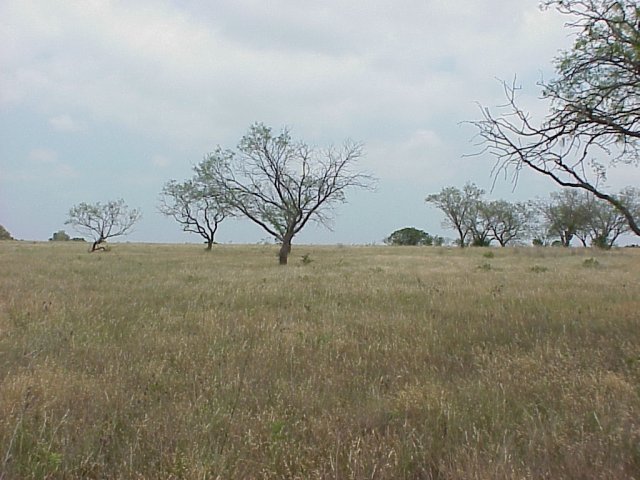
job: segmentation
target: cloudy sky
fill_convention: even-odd
[[[218,145],[233,148],[252,123],[260,121],[277,129],[289,125],[294,136],[316,146],[341,143],[346,137],[364,143],[366,155],[360,166],[380,179],[376,191],[354,191],[338,210],[332,231],[311,227],[297,238],[298,243],[376,243],[394,230],[408,225],[447,236],[453,235],[441,227],[441,214],[424,203],[424,197],[449,185],[461,186],[468,180],[490,190],[492,158],[464,156],[474,152],[473,128],[461,122],[479,118],[478,102],[491,107],[504,101],[498,79],[517,80],[523,86],[521,101],[539,114],[544,112],[536,82],[553,75],[552,57],[571,44],[570,32],[563,25],[566,19],[551,11],[540,11],[537,0],[352,0],[299,1],[291,0],[82,0],[2,0],[0,6],[0,222],[18,239],[45,240],[62,227],[72,204],[121,198],[143,211],[144,218],[127,240],[162,242],[200,241],[157,212],[158,194],[166,180],[189,178],[192,166]],[[512,200],[544,196],[555,188],[547,180],[524,174],[515,190],[511,182],[499,178],[490,197]],[[262,241],[268,235],[247,222],[223,223],[217,241],[241,243]]]

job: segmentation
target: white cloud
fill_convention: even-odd
[[[171,163],[171,162],[167,157],[160,155],[155,155],[151,158],[150,163],[155,167],[160,168],[164,168],[168,167]]]
[[[46,181],[52,178],[65,179],[76,178],[79,176],[75,169],[67,163],[59,161],[59,157],[57,152],[51,149],[45,148],[37,148],[29,151],[27,155],[28,162],[25,166],[26,168],[14,174],[19,178],[41,179]]]
[[[38,144],[55,145],[57,151],[38,149],[31,136],[16,151],[32,151],[30,168],[42,167],[40,175],[73,177],[80,170],[87,185],[99,185],[107,196],[111,190],[125,197],[128,190],[155,203],[159,186],[168,177],[190,176],[189,167],[217,144],[232,148],[253,121],[263,121],[277,129],[286,124],[292,127],[293,135],[315,144],[340,143],[346,136],[365,143],[367,153],[362,165],[390,185],[408,185],[404,194],[421,200],[425,194],[448,184],[462,185],[467,179],[485,185],[493,160],[461,159],[475,149],[469,142],[474,132],[458,123],[479,118],[476,102],[491,106],[505,102],[497,77],[508,80],[517,74],[523,85],[523,102],[538,118],[545,113],[535,81],[552,70],[550,61],[556,51],[570,41],[557,13],[538,11],[538,0],[409,0],[391,3],[387,0],[302,2],[290,0],[180,0],[151,1],[73,0],[5,0],[0,3],[0,109],[36,116],[49,132],[38,132]],[[41,139],[52,132],[86,132],[66,138],[63,146],[58,135]]]
[[[58,154],[53,150],[45,148],[37,148],[29,151],[28,155],[28,159],[34,162],[39,163],[52,164],[57,162],[58,158]]]
[[[49,119],[49,124],[54,130],[62,132],[76,132],[81,131],[85,128],[82,124],[76,121],[66,114],[62,114]]]
[[[330,130],[353,129],[359,137],[387,122],[418,121],[442,110],[465,112],[473,100],[482,100],[486,91],[499,91],[492,79],[496,75],[517,73],[521,65],[531,66],[530,53],[543,50],[548,63],[547,42],[551,22],[534,8],[537,2],[531,0],[526,8],[509,0],[486,2],[411,1],[402,6],[381,1],[362,3],[326,2],[313,7],[283,0],[267,3],[255,1],[223,2],[214,9],[202,2],[187,2],[185,10],[154,2],[7,2],[14,28],[2,30],[3,44],[15,45],[21,55],[10,55],[8,73],[0,79],[5,101],[31,101],[49,110],[70,107],[84,110],[99,119],[115,122],[150,135],[169,135],[186,146],[209,141],[213,132],[225,140],[255,120],[299,124],[311,129],[323,124]],[[366,126],[358,135],[359,125]]]

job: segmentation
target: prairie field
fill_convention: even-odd
[[[0,479],[133,479],[485,479],[640,478],[640,249],[605,250],[544,248],[464,249],[425,247],[294,246],[288,267],[277,265],[277,247],[218,245],[209,253],[199,245],[114,244],[109,252],[87,254],[87,245],[70,242],[0,242]]]

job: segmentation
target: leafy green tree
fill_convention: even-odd
[[[197,176],[192,179],[181,183],[174,180],[167,182],[164,186],[161,193],[161,204],[159,208],[160,212],[167,216],[171,217],[182,226],[183,231],[187,232],[196,233],[203,237],[207,245],[206,250],[210,251],[214,242],[214,238],[219,226],[224,219],[232,215],[232,212],[222,193],[205,184]]]
[[[478,204],[485,192],[472,183],[467,183],[462,190],[455,187],[445,187],[440,192],[428,195],[424,201],[433,205],[444,213],[445,217],[443,224],[444,227],[454,229],[458,235],[458,244],[461,248],[467,246],[467,238],[471,235],[476,239],[475,235],[479,233],[479,230],[474,230],[477,226]]]
[[[620,196],[605,189],[604,182],[608,168],[620,163],[638,166],[640,155],[640,37],[640,9],[637,0],[544,0],[544,7],[554,7],[571,18],[569,25],[577,32],[572,48],[555,58],[556,77],[543,85],[542,97],[550,104],[550,110],[544,121],[538,124],[516,102],[517,84],[503,83],[507,100],[502,112],[496,115],[487,108],[482,108],[483,119],[472,123],[477,127],[484,149],[497,157],[496,172],[513,170],[515,179],[523,167],[548,177],[561,186],[582,189],[611,204],[623,215],[631,231],[640,236],[640,217],[629,210]],[[607,164],[596,159],[606,158]]]
[[[425,231],[417,229],[413,227],[407,227],[395,231],[384,240],[385,243],[389,245],[410,246],[415,246],[422,245],[427,246],[438,245],[442,245],[443,241],[442,237],[434,237]]]
[[[287,127],[278,134],[274,134],[271,128],[257,122],[240,141],[236,151],[218,148],[196,167],[197,176],[210,187],[221,192],[232,209],[252,221],[280,242],[279,263],[286,266],[294,237],[312,220],[328,227],[334,207],[346,201],[346,191],[352,188],[366,188],[372,185],[373,177],[354,170],[354,166],[363,155],[362,145],[347,140],[341,148],[316,149],[303,142],[293,140]]]
[[[9,232],[4,226],[0,225],[0,240],[13,240],[13,238]]]
[[[130,232],[133,227],[141,218],[141,212],[137,209],[129,209],[122,199],[114,201],[110,201],[104,204],[98,202],[94,204],[81,203],[72,207],[68,214],[68,220],[64,223],[70,225],[78,232],[92,237],[93,241],[90,252],[105,248],[104,243],[107,239],[124,235]]]

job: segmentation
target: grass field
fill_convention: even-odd
[[[604,252],[583,249],[456,249],[421,247],[294,247],[289,266],[279,267],[274,246],[218,246],[208,254],[198,245],[115,244],[108,253],[87,254],[85,245],[70,242],[50,243],[0,242],[0,478],[248,479],[252,478],[363,479],[640,478],[640,252],[637,248]]]

